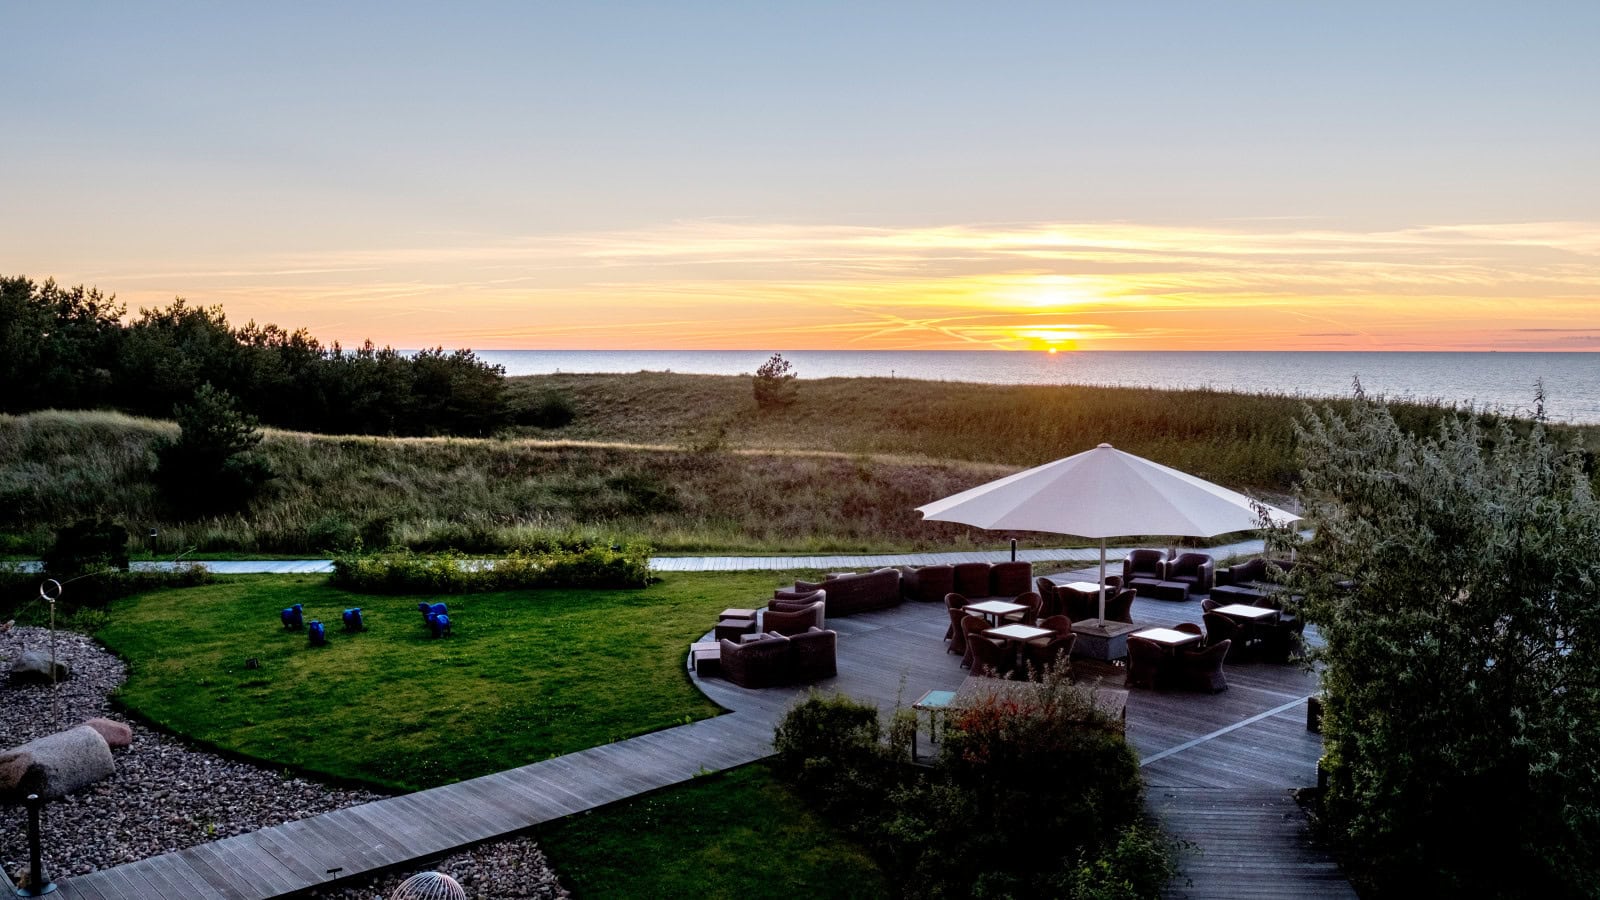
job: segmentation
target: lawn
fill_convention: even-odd
[[[208,744],[273,764],[394,789],[412,790],[485,774],[712,715],[718,709],[692,686],[682,668],[687,644],[714,625],[717,611],[730,606],[746,606],[791,576],[768,573],[673,574],[646,589],[521,591],[434,598],[358,595],[330,588],[322,576],[243,576],[213,585],[149,593],[117,601],[97,637],[132,663],[130,677],[119,697],[127,710]],[[329,646],[310,649],[305,634],[286,632],[278,623],[278,610],[296,602],[328,626]],[[415,604],[424,599],[449,603],[456,634],[440,641],[428,638]],[[370,630],[356,635],[340,631],[340,612],[350,606],[362,606]]]
[[[566,885],[578,897],[727,898],[777,897],[870,898],[891,896],[882,872],[867,854],[814,814],[762,762],[560,820],[539,830],[539,841]]]

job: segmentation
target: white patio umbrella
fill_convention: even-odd
[[[957,522],[985,529],[1036,531],[1100,539],[1099,620],[1104,625],[1107,537],[1143,535],[1207,537],[1262,527],[1262,512],[1274,525],[1297,521],[1299,517],[1197,477],[1121,451],[1104,442],[1093,449],[984,484],[918,508],[925,520]]]

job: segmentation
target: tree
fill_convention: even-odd
[[[1305,467],[1299,494],[1316,536],[1302,547],[1290,584],[1323,638],[1325,817],[1354,859],[1369,867],[1372,882],[1397,894],[1498,896],[1591,896],[1600,879],[1600,543],[1600,512],[1579,454],[1558,443],[1538,420],[1528,427],[1461,414],[1443,423],[1433,437],[1414,436],[1400,427],[1385,406],[1359,398],[1346,416],[1327,409],[1309,415],[1298,433]]]
[[[256,418],[240,412],[232,395],[207,383],[198,388],[191,403],[178,405],[173,412],[181,430],[177,441],[164,440],[157,447],[157,482],[178,508],[191,512],[218,512],[242,507],[274,473],[266,461],[253,452],[262,439]]]
[[[23,412],[40,408],[81,408],[102,405],[109,395],[122,335],[119,319],[125,308],[96,290],[60,287],[50,280],[39,286],[25,278],[0,278],[0,412]]]
[[[771,358],[760,366],[753,377],[753,393],[758,407],[764,410],[788,406],[796,400],[797,394],[796,376],[792,371],[791,363],[783,359],[780,353],[774,353]]]

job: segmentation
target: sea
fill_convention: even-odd
[[[1313,398],[1350,396],[1357,378],[1366,393],[1398,400],[1441,401],[1526,415],[1532,410],[1538,384],[1543,386],[1546,413],[1552,421],[1600,425],[1600,352],[1105,351],[798,351],[781,351],[799,378],[866,377],[1008,384],[1069,384],[1175,388],[1203,388],[1234,392],[1287,394]],[[479,358],[504,366],[508,375],[658,371],[728,375],[753,373],[770,355],[770,351],[592,350],[479,350]]]

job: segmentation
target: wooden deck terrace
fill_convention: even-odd
[[[1131,689],[1126,706],[1126,736],[1139,755],[1148,790],[1148,805],[1173,835],[1192,844],[1169,896],[1199,898],[1356,896],[1331,858],[1310,843],[1304,817],[1290,795],[1294,788],[1315,786],[1321,738],[1305,729],[1306,699],[1318,692],[1317,676],[1298,665],[1247,663],[1225,667],[1229,689],[1218,694]],[[723,707],[775,723],[785,710],[813,687],[875,702],[885,713],[897,705],[908,707],[930,689],[955,690],[968,675],[957,656],[946,652],[943,637],[948,621],[942,604],[905,603],[892,608],[827,620],[827,626],[839,632],[838,676],[813,686],[746,690],[716,677],[696,679],[701,689]],[[1139,624],[1168,626],[1202,620],[1199,602],[1174,603],[1140,598],[1134,601],[1133,618]],[[1075,663],[1080,681],[1124,689],[1122,670],[1101,664]],[[1095,576],[1082,570],[1053,577],[1062,582]]]
[[[67,879],[60,884],[61,900],[254,900],[295,895],[342,879],[442,856],[466,846],[524,832],[541,823],[769,756],[773,727],[792,702],[811,688],[744,690],[718,678],[694,679],[702,691],[731,712],[724,715],[449,785],[328,813]],[[1304,700],[1316,691],[1316,677],[1295,666],[1257,664],[1227,667],[1230,689],[1217,695],[1131,691],[1127,704],[1127,736],[1143,760],[1149,806],[1171,833],[1198,848],[1180,862],[1182,873],[1168,892],[1173,897],[1354,897],[1332,860],[1309,843],[1290,789],[1314,784],[1321,739],[1304,730]],[[838,676],[815,686],[872,701],[885,709],[914,703],[927,689],[956,689],[967,675],[941,639],[948,620],[941,604],[911,603],[828,622],[839,633]],[[1200,619],[1199,604],[1140,600],[1133,607],[1135,620],[1157,626]],[[1106,686],[1121,688],[1119,671],[1105,666]]]

